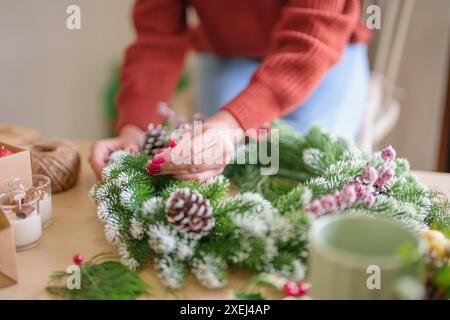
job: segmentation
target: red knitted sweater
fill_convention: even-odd
[[[223,108],[231,113],[245,129],[258,127],[265,122],[287,113],[304,101],[313,91],[329,68],[338,61],[348,43],[368,41],[370,33],[360,21],[360,0],[138,0],[134,8],[133,16],[137,34],[137,40],[127,49],[121,75],[121,89],[117,97],[119,109],[118,130],[125,124],[134,124],[144,129],[149,122],[161,122],[155,108],[159,101],[168,101],[180,75],[185,54],[189,48],[228,57],[245,57],[261,59],[262,63],[252,77],[247,87]],[[186,27],[186,6],[194,7],[200,19],[200,25],[193,29]]]

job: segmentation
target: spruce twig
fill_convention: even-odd
[[[80,266],[81,285],[81,289],[69,289],[66,285],[65,280],[70,275],[65,272],[61,271],[54,272],[50,277],[50,285],[45,289],[50,293],[65,299],[78,300],[84,300],[89,299],[98,300],[135,299],[140,295],[148,291],[151,287],[141,279],[139,275],[129,270],[119,262],[114,260],[108,260],[109,254],[97,254],[89,261]]]

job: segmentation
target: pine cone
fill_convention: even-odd
[[[185,188],[173,191],[166,203],[166,211],[168,219],[175,229],[188,234],[196,238],[200,238],[208,231],[213,228],[215,221],[212,215],[212,208],[208,200],[203,198],[201,194],[195,191]]]
[[[155,149],[162,147],[166,138],[166,131],[160,123],[156,126],[152,123],[150,123],[148,127],[148,131],[146,133],[145,139],[144,143],[142,147],[142,153],[146,155],[151,155]]]

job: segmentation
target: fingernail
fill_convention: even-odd
[[[147,166],[147,173],[151,175],[158,173],[162,172],[161,171],[161,169],[160,165],[156,164],[156,165],[151,164]]]
[[[161,165],[159,164],[150,164],[147,168],[148,171],[156,170],[160,170],[161,169]]]
[[[155,165],[164,163],[165,162],[165,158],[163,157],[156,157],[152,159],[151,164],[151,165]]]
[[[148,172],[149,175],[154,175],[159,174],[161,173],[161,169],[155,169]]]
[[[177,146],[177,141],[172,139],[170,139],[169,141],[169,145],[171,148],[175,148],[173,147]]]

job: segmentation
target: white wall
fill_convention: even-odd
[[[94,138],[106,134],[103,112],[104,106],[103,98],[106,85],[111,77],[113,64],[120,62],[125,46],[133,40],[133,30],[130,17],[132,0],[0,0],[0,122],[9,122],[37,128],[45,135],[55,137],[82,138]],[[81,30],[67,30],[66,25],[66,7],[72,3],[81,6]]]
[[[0,121],[19,124],[37,128],[46,136],[73,138],[96,138],[106,134],[103,97],[107,83],[111,77],[112,67],[121,60],[125,48],[134,36],[130,17],[132,0],[0,0]],[[398,125],[383,143],[395,145],[401,155],[409,158],[416,169],[435,169],[438,150],[449,53],[450,23],[450,2],[446,0],[429,1],[417,0],[397,83],[403,90],[403,110]],[[82,11],[82,31],[66,30],[66,7],[71,4],[79,4]]]
[[[401,89],[401,95],[402,109],[399,122],[394,130],[382,143],[395,145],[400,155],[409,159],[414,169],[429,170],[436,170],[439,153],[439,147],[448,77],[450,49],[450,2],[446,0],[436,0],[428,1],[416,0],[400,68],[397,84]]]

